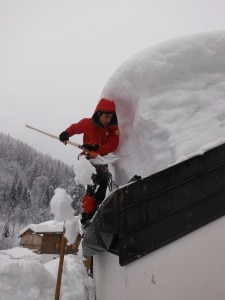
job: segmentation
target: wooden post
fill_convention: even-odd
[[[61,241],[60,256],[58,271],[57,281],[56,285],[55,296],[55,300],[59,300],[60,296],[61,281],[62,275],[63,266],[65,250],[66,243],[66,239],[64,235],[65,233],[65,224],[63,227],[63,232]]]
[[[91,257],[87,258],[84,262],[84,264],[86,268],[88,275],[92,275],[93,260],[93,257]]]

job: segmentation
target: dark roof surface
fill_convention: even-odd
[[[109,251],[119,256],[120,265],[125,265],[181,237],[225,214],[225,144],[208,151],[203,155],[197,156],[157,173],[145,178],[129,184],[118,189],[107,198],[97,212],[83,240],[83,252],[85,257],[92,256],[100,251]]]

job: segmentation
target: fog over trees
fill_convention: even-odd
[[[73,168],[58,160],[52,158],[48,155],[38,152],[28,145],[7,135],[0,133],[0,249],[5,249],[10,248],[18,244],[18,236],[21,229],[28,224],[35,223],[35,224],[53,219],[50,210],[49,204],[56,188],[60,187],[66,190],[71,196],[73,200],[72,205],[77,216],[80,212],[80,199],[85,191],[83,185],[76,185],[74,178],[75,176]]]

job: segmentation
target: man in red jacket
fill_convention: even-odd
[[[73,124],[60,134],[59,138],[65,145],[70,137],[76,134],[83,134],[83,146],[82,144],[83,154],[85,154],[87,159],[91,158],[90,152],[94,151],[103,156],[116,150],[119,143],[119,131],[115,105],[114,101],[108,99],[102,98],[97,105],[92,118],[84,118],[77,123]],[[97,173],[92,175],[93,185],[87,185],[86,195],[82,198],[82,217],[81,221],[84,225],[92,218],[98,207],[101,203],[104,200],[107,188],[111,180],[111,176],[107,165],[94,165]]]

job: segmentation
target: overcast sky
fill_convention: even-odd
[[[58,142],[26,128],[25,123],[57,135],[71,124],[85,117],[91,116],[103,89],[105,84],[119,66],[132,56],[146,48],[167,40],[195,33],[225,29],[225,0],[219,0],[115,0],[111,1],[101,0],[44,0],[0,0],[0,97],[1,101],[0,118],[0,131],[27,143],[38,150],[60,159],[72,165],[80,151],[68,145],[66,146]],[[74,141],[81,142],[81,138],[72,137]]]

